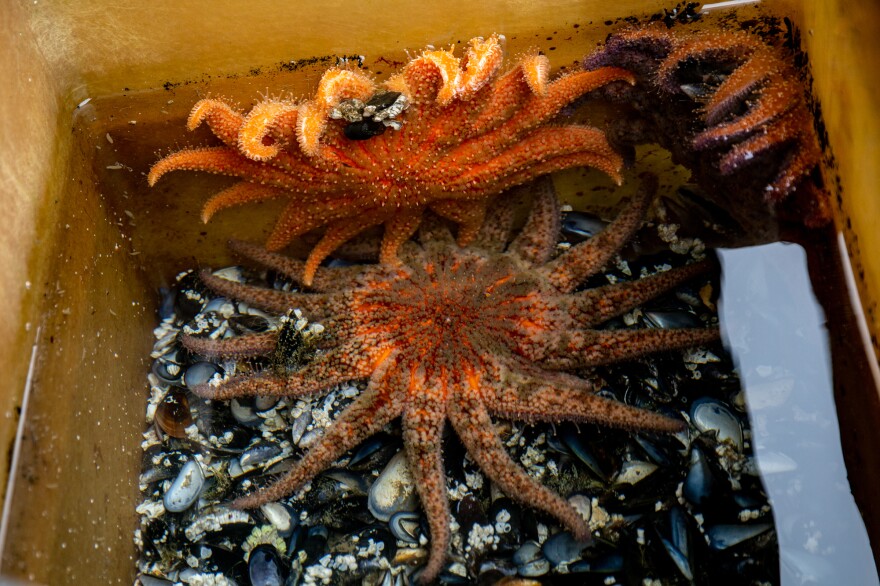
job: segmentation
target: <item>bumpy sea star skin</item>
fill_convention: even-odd
[[[318,293],[294,293],[257,288],[202,272],[203,281],[216,292],[274,312],[300,308],[311,319],[321,319],[330,335],[325,352],[304,368],[283,376],[270,370],[192,389],[198,396],[213,399],[271,395],[300,397],[322,393],[338,383],[367,379],[366,388],[292,469],[273,485],[235,501],[235,507],[251,508],[295,492],[349,450],[396,418],[402,417],[404,449],[431,532],[430,556],[420,580],[431,581],[442,569],[450,538],[450,518],[440,440],[447,419],[480,469],[509,496],[557,518],[581,541],[589,536],[586,522],[567,501],[530,477],[507,454],[490,416],[529,421],[570,421],[593,422],[630,429],[669,432],[684,428],[681,421],[598,396],[594,382],[563,371],[627,360],[653,352],[705,344],[718,339],[718,329],[594,330],[597,325],[629,310],[709,268],[704,261],[631,282],[574,292],[580,283],[606,265],[639,227],[658,185],[650,176],[638,195],[605,231],[553,259],[560,228],[560,210],[551,186],[539,191],[524,229],[511,241],[512,206],[509,198],[491,211],[473,246],[460,249],[447,228],[436,221],[422,225],[419,244],[408,242],[401,249],[402,264],[318,269],[313,284]],[[211,356],[265,355],[278,334],[272,332],[221,341],[187,336],[183,344],[195,353]],[[235,251],[297,279],[303,263],[240,242]]]
[[[821,187],[820,161],[821,153],[811,114],[796,70],[776,50],[751,33],[718,29],[694,31],[657,24],[627,28],[611,35],[603,46],[584,61],[588,70],[614,65],[634,71],[639,81],[637,89],[615,88],[610,93],[634,105],[650,127],[618,126],[617,137],[624,142],[656,141],[673,151],[679,160],[694,171],[696,178],[707,191],[731,191],[728,197],[735,206],[750,192],[775,206],[787,199],[785,212],[811,227],[827,224],[832,217],[828,193]]]
[[[305,102],[266,100],[244,115],[220,100],[208,99],[197,102],[186,125],[193,130],[205,121],[225,146],[179,150],[155,163],[148,177],[151,186],[170,170],[196,170],[235,176],[244,180],[209,199],[202,212],[204,221],[223,208],[281,197],[289,201],[267,242],[267,249],[280,250],[296,236],[327,225],[323,239],[315,246],[304,268],[303,283],[309,284],[317,266],[336,247],[370,226],[384,224],[385,234],[381,250],[381,262],[394,262],[399,246],[416,232],[425,208],[459,224],[458,241],[464,246],[472,240],[483,221],[489,197],[546,173],[577,166],[597,167],[618,182],[622,162],[598,129],[577,125],[548,125],[548,121],[574,99],[612,81],[634,82],[631,74],[616,67],[575,73],[549,81],[549,59],[539,54],[526,54],[508,73],[499,74],[503,56],[501,36],[473,39],[463,60],[444,50],[426,50],[380,87],[362,73],[332,68],[322,76],[315,98]],[[399,104],[409,104],[394,120],[400,127],[360,141],[346,137],[346,121],[330,119],[384,92],[401,93]]]

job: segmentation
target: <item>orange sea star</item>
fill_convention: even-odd
[[[639,80],[641,88],[633,92],[622,90],[636,105],[657,127],[648,139],[658,141],[674,151],[686,166],[693,170],[707,190],[717,190],[722,178],[730,177],[731,198],[738,198],[740,205],[750,189],[775,206],[790,196],[789,208],[808,226],[824,225],[831,219],[830,198],[822,186],[819,168],[822,154],[802,84],[793,65],[774,48],[755,35],[740,31],[717,29],[696,32],[678,27],[668,28],[659,22],[650,25],[626,28],[611,35],[600,49],[586,59],[585,68],[597,70],[612,65],[632,70]],[[703,164],[708,157],[712,165]]]
[[[398,247],[417,231],[425,207],[459,224],[458,241],[464,246],[474,238],[483,220],[489,197],[543,174],[575,166],[595,166],[619,182],[622,162],[598,129],[579,125],[552,126],[547,123],[566,105],[587,92],[615,80],[634,81],[630,73],[616,68],[570,74],[548,82],[549,60],[541,54],[527,54],[508,72],[499,76],[503,56],[501,36],[472,39],[464,59],[455,58],[451,50],[426,50],[380,87],[361,72],[331,68],[322,77],[314,99],[304,102],[269,100],[256,104],[246,116],[220,100],[208,99],[197,102],[186,125],[192,130],[205,121],[225,146],[179,150],[155,163],[148,176],[151,185],[170,170],[198,170],[240,177],[243,181],[209,199],[201,215],[206,222],[221,208],[281,197],[289,200],[266,244],[269,250],[280,250],[296,236],[327,225],[327,230],[306,262],[303,282],[308,285],[321,261],[342,243],[371,226],[385,224],[380,261],[395,263]],[[380,115],[368,116],[371,99],[389,107]],[[386,123],[397,129],[384,132]]]
[[[441,571],[450,539],[450,518],[441,448],[442,431],[448,419],[472,458],[492,481],[509,496],[558,518],[581,541],[590,535],[585,521],[565,499],[544,487],[519,467],[505,450],[490,416],[522,420],[595,422],[624,428],[670,432],[684,428],[684,422],[601,397],[593,381],[564,372],[633,358],[652,352],[694,346],[718,340],[718,328],[688,329],[601,330],[595,327],[709,268],[705,261],[634,281],[574,292],[577,286],[604,266],[637,230],[656,190],[656,179],[650,178],[627,208],[602,233],[554,258],[560,226],[560,212],[552,187],[539,191],[525,228],[511,241],[512,206],[508,200],[492,210],[471,248],[458,248],[445,225],[423,224],[419,244],[408,242],[400,248],[402,264],[318,269],[313,284],[317,293],[294,293],[258,288],[203,272],[202,279],[216,292],[277,313],[300,307],[309,319],[321,319],[330,335],[325,352],[304,368],[282,376],[273,369],[191,389],[202,398],[225,399],[246,396],[303,396],[320,394],[345,381],[368,380],[366,387],[283,478],[269,487],[235,501],[235,507],[251,508],[295,492],[349,450],[399,416],[402,420],[404,449],[430,529],[430,556],[420,578],[426,583]],[[267,354],[274,349],[280,334],[271,332],[221,341],[187,336],[183,344],[198,355],[242,357]],[[302,263],[248,244],[234,244],[238,253],[297,279],[301,276]]]

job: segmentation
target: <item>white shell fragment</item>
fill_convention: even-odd
[[[691,415],[694,425],[702,432],[715,431],[718,442],[729,442],[740,452],[743,448],[743,437],[741,424],[736,416],[723,404],[712,399],[702,398],[694,402],[691,409]]]
[[[388,521],[394,513],[402,511],[412,511],[417,510],[419,505],[414,482],[409,470],[404,451],[400,450],[389,462],[372,486],[369,492],[368,507],[373,516],[382,521]]]
[[[618,473],[614,478],[613,484],[627,484],[634,485],[642,480],[657,470],[658,466],[652,463],[643,461],[634,461],[625,462]]]
[[[172,512],[182,512],[196,502],[204,486],[205,478],[201,466],[197,460],[191,459],[186,462],[173,482],[164,495],[163,502],[167,511]]]

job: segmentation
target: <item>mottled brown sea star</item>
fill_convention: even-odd
[[[446,227],[438,223],[422,225],[420,243],[405,243],[399,266],[372,265],[318,269],[313,285],[319,293],[293,293],[264,289],[226,280],[203,271],[202,278],[216,292],[277,313],[299,307],[311,319],[321,319],[330,335],[325,353],[303,368],[282,377],[270,370],[192,389],[198,396],[213,399],[271,395],[299,397],[318,394],[346,381],[368,380],[367,386],[284,476],[273,485],[233,502],[234,507],[252,508],[295,492],[353,447],[401,416],[404,449],[431,532],[430,556],[420,578],[424,583],[435,578],[443,567],[450,538],[450,518],[441,448],[442,431],[448,419],[473,460],[508,496],[556,517],[581,541],[589,536],[585,521],[568,502],[533,479],[508,456],[490,416],[529,421],[575,421],[600,423],[629,429],[670,432],[684,428],[684,422],[598,396],[594,382],[562,371],[627,360],[649,353],[704,344],[718,339],[718,328],[682,329],[603,330],[593,328],[709,268],[704,261],[637,280],[574,292],[577,286],[608,263],[639,227],[657,189],[656,178],[648,177],[637,196],[603,232],[554,258],[560,227],[560,210],[551,186],[539,191],[524,229],[511,241],[512,206],[508,198],[492,210],[473,247],[459,248]],[[241,357],[266,354],[275,348],[278,333],[272,332],[219,341],[187,336],[183,345],[200,355]],[[302,273],[302,263],[248,244],[235,243],[235,251],[297,279]]]
[[[613,132],[618,143],[658,142],[672,151],[676,161],[690,169],[705,191],[715,198],[728,201],[726,207],[742,214],[742,208],[754,209],[757,215],[769,216],[761,200],[781,210],[785,217],[812,227],[825,225],[833,218],[830,197],[823,185],[820,168],[822,152],[798,71],[780,49],[767,44],[756,34],[720,28],[698,30],[655,23],[625,28],[610,35],[605,44],[584,60],[585,69],[599,71],[609,66],[622,67],[635,73],[638,84],[610,87],[605,94],[634,106],[640,115],[621,115]]]
[[[522,57],[512,69],[499,76],[503,58],[502,37],[473,38],[464,59],[455,58],[451,50],[427,50],[379,87],[363,73],[335,68],[324,73],[314,99],[306,101],[265,100],[244,114],[215,98],[197,102],[186,124],[192,131],[204,121],[226,146],[183,149],[164,157],[152,167],[148,179],[151,186],[170,170],[194,170],[236,176],[243,180],[210,198],[201,216],[206,223],[220,209],[278,197],[288,201],[265,246],[270,250],[281,250],[295,237],[324,226],[328,228],[309,256],[301,281],[308,286],[320,262],[341,244],[369,227],[384,224],[385,232],[380,253],[381,263],[395,263],[398,247],[416,232],[425,208],[459,224],[458,242],[466,246],[476,235],[485,216],[490,196],[553,171],[579,166],[597,167],[619,182],[622,161],[599,129],[573,124],[548,124],[562,108],[581,96],[612,81],[634,81],[630,72],[615,68],[569,74],[549,82],[549,58],[532,52]],[[362,112],[354,105],[397,93],[409,107],[395,116],[400,127],[359,141],[348,137],[346,119],[332,120],[342,110]]]

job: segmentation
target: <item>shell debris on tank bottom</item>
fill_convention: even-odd
[[[716,583],[735,577],[743,583],[778,584],[778,556],[772,514],[759,477],[753,474],[749,422],[736,399],[741,389],[730,358],[718,344],[701,352],[659,354],[651,358],[599,368],[601,394],[642,407],[690,418],[690,430],[673,436],[637,434],[585,424],[527,424],[500,420],[495,423],[512,458],[552,490],[565,495],[590,524],[592,541],[577,543],[555,520],[517,503],[495,487],[469,458],[451,428],[443,444],[453,529],[449,562],[438,580],[442,584],[531,584],[534,579],[556,584],[651,582],[667,584]],[[145,584],[162,582],[260,584],[409,584],[427,555],[429,533],[405,463],[399,421],[370,438],[293,496],[248,512],[228,510],[223,505],[254,489],[269,484],[306,450],[362,388],[350,382],[316,398],[272,401],[205,401],[190,393],[190,384],[271,366],[264,360],[207,362],[189,354],[178,342],[183,329],[229,337],[257,328],[276,329],[283,319],[208,292],[186,271],[161,303],[167,311],[155,333],[144,449],[137,566]],[[605,326],[609,328],[670,327],[716,322],[715,306],[701,301],[700,288],[719,289],[711,276],[705,282],[684,286]],[[586,286],[629,280],[685,263],[689,256],[706,252],[691,242],[684,252],[665,251],[613,264]],[[187,399],[189,414],[170,409],[189,424],[184,437],[172,437],[153,424],[156,409],[170,393]],[[234,266],[224,270],[237,279],[267,287],[291,288],[272,274],[260,275]]]

